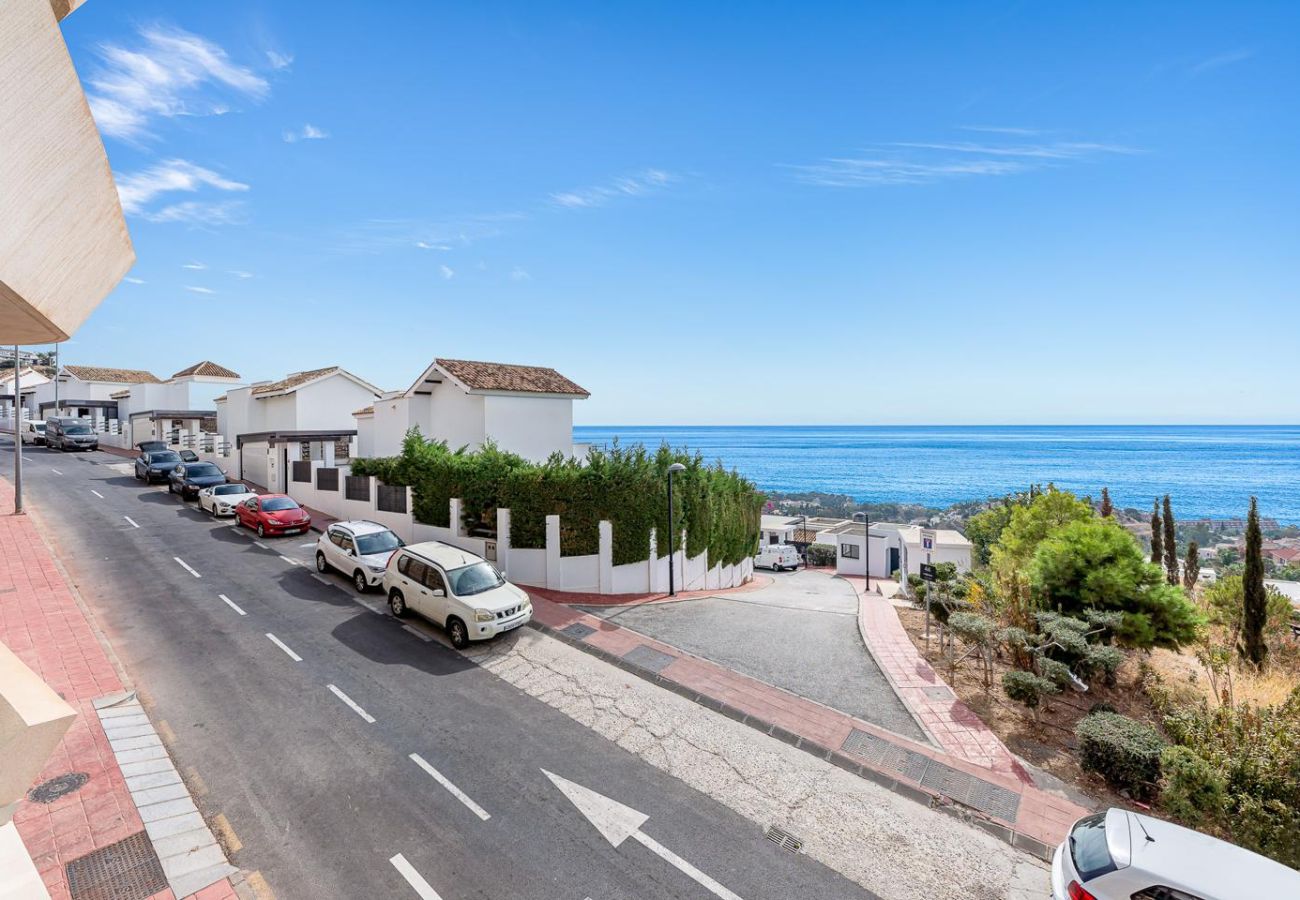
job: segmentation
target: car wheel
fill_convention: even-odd
[[[394,590],[390,593],[389,602],[390,610],[395,618],[401,618],[406,617],[407,609],[403,596],[399,590]]]
[[[464,649],[469,643],[469,639],[467,630],[465,624],[458,618],[453,616],[448,618],[446,625],[446,630],[451,643],[457,649]]]
[[[369,582],[364,572],[358,569],[353,576],[353,582],[356,589],[359,594],[367,593],[369,589]]]
[[[256,530],[259,537],[265,537],[265,532],[264,525],[259,522]]]
[[[328,572],[329,566],[323,553],[323,552],[318,551],[315,556],[316,560],[316,565],[318,572],[323,574]]]

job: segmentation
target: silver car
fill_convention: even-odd
[[[1082,818],[1073,825],[1065,842],[1058,847],[1053,858],[1052,883],[1054,900],[1258,900],[1300,897],[1300,872],[1232,844],[1168,822],[1113,807],[1107,811]]]

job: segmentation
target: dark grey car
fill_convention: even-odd
[[[226,483],[227,479],[226,475],[219,467],[209,462],[183,462],[172,469],[168,476],[168,488],[170,493],[179,493],[183,499],[194,499],[203,488]]]
[[[170,450],[163,450],[143,453],[135,459],[135,477],[148,483],[160,482],[166,480],[173,469],[182,463],[178,453]]]

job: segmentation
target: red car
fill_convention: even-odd
[[[257,530],[258,536],[298,534],[306,532],[310,526],[310,517],[307,511],[291,498],[284,494],[265,494],[248,499],[236,507],[236,517],[239,525]]]

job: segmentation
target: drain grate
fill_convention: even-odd
[[[145,831],[141,831],[122,840],[67,863],[66,873],[71,900],[144,900],[167,889],[168,883],[160,862]]]
[[[564,633],[574,638],[583,639],[590,635],[595,633],[596,629],[580,622],[576,622],[560,630]]]
[[[645,645],[638,645],[624,654],[623,659],[647,670],[658,673],[674,661],[676,657]]]
[[[27,795],[29,800],[45,804],[51,803],[78,790],[88,782],[89,776],[85,773],[67,773],[48,780],[30,790]]]
[[[777,826],[771,826],[765,834],[765,839],[782,849],[794,853],[800,853],[803,847],[803,841],[785,830]]]

